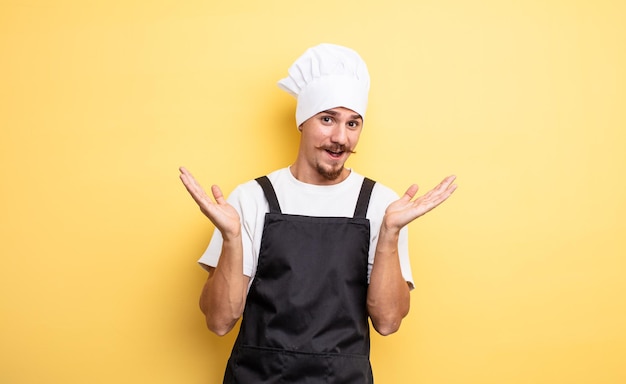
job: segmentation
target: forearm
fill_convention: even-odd
[[[244,308],[249,278],[243,274],[243,249],[240,235],[224,241],[220,258],[217,266],[210,270],[208,278],[203,288],[200,300],[200,308],[205,315],[208,328],[213,332],[221,336],[229,332],[241,316]]]
[[[398,242],[399,232],[387,230],[382,227],[376,249],[375,260],[371,271],[367,302],[368,312],[375,330],[384,336],[395,332],[399,329],[402,319],[408,314],[410,303],[409,287],[402,275],[398,253]]]

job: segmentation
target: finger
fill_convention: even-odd
[[[442,195],[446,195],[446,199],[451,192],[451,187],[453,192],[456,186],[453,187],[453,183],[457,176],[452,175],[447,177],[443,180],[434,188],[422,197],[427,199],[434,195],[436,199]]]
[[[205,193],[204,189],[193,176],[190,175],[186,177],[190,185],[193,189],[198,195],[207,196],[206,191]]]
[[[446,177],[438,184],[431,190],[434,191],[441,191],[446,189],[448,185],[452,182],[450,179],[450,177]]]
[[[453,183],[456,178],[456,176],[455,175],[451,175],[443,179],[443,181],[439,184],[438,188],[439,186],[444,187],[444,185],[446,189]]]
[[[181,173],[180,178],[187,190],[190,194],[200,196],[205,195],[204,191],[202,189],[192,176],[188,174],[182,174]]]
[[[213,185],[211,188],[211,189],[213,196],[218,204],[224,204],[227,202],[226,201],[221,190],[218,185]]]
[[[196,202],[200,206],[207,203],[212,203],[210,199],[200,184],[196,180],[190,172],[183,167],[181,167],[180,170],[181,171],[180,178],[188,192]]]
[[[402,198],[408,201],[410,201],[416,194],[419,188],[418,185],[414,184],[408,188]]]
[[[214,203],[210,200],[210,198],[203,192],[205,191],[198,191],[191,186],[189,186],[185,185],[190,195],[196,203],[201,209],[203,209]]]
[[[195,180],[195,179],[191,173],[186,168],[181,166],[180,168],[179,166],[179,172],[180,170],[181,176],[185,175],[184,176],[189,179]]]
[[[445,189],[442,189],[441,192],[443,194],[447,197],[446,198],[456,190],[457,186],[458,185],[454,184],[453,183],[456,177],[452,176],[444,180],[446,181],[444,185]]]
[[[424,196],[428,202],[434,206],[437,206],[449,198],[452,193],[456,190],[456,185],[452,184],[447,186],[445,190],[430,191],[434,193],[430,194],[430,193]]]

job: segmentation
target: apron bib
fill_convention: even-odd
[[[282,214],[275,192],[268,178],[263,177],[256,179],[262,187],[271,209],[266,215],[256,275],[249,291],[239,333],[226,368],[224,383],[252,384],[265,383],[310,383],[363,384],[374,383],[369,358],[370,347],[369,328],[366,301],[368,284],[367,279],[370,230],[366,214],[374,182],[366,178],[363,183],[353,218],[337,217],[313,217]]]

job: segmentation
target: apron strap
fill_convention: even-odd
[[[282,213],[280,207],[275,191],[270,181],[267,176],[263,176],[256,179],[257,182],[259,183],[263,190],[266,198],[269,204],[270,213]]]
[[[366,177],[365,176],[363,182],[359,196],[357,202],[354,214],[354,218],[365,218],[368,209],[370,198],[375,183],[376,182]]]
[[[367,213],[370,198],[375,182],[365,176],[359,195],[354,213],[354,218],[365,218]],[[256,179],[256,180],[262,188],[269,205],[271,213],[282,213],[275,191],[267,176],[263,176]]]

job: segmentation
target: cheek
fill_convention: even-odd
[[[353,132],[349,134],[349,138],[351,146],[354,147],[356,146],[359,140],[360,136],[360,131],[356,132]]]
[[[301,143],[306,147],[318,147],[327,144],[328,137],[318,130],[309,130],[302,132]]]
[[[319,143],[326,143],[331,140],[333,136],[333,130],[325,127],[323,127],[319,129],[312,133],[311,137],[314,142]]]

